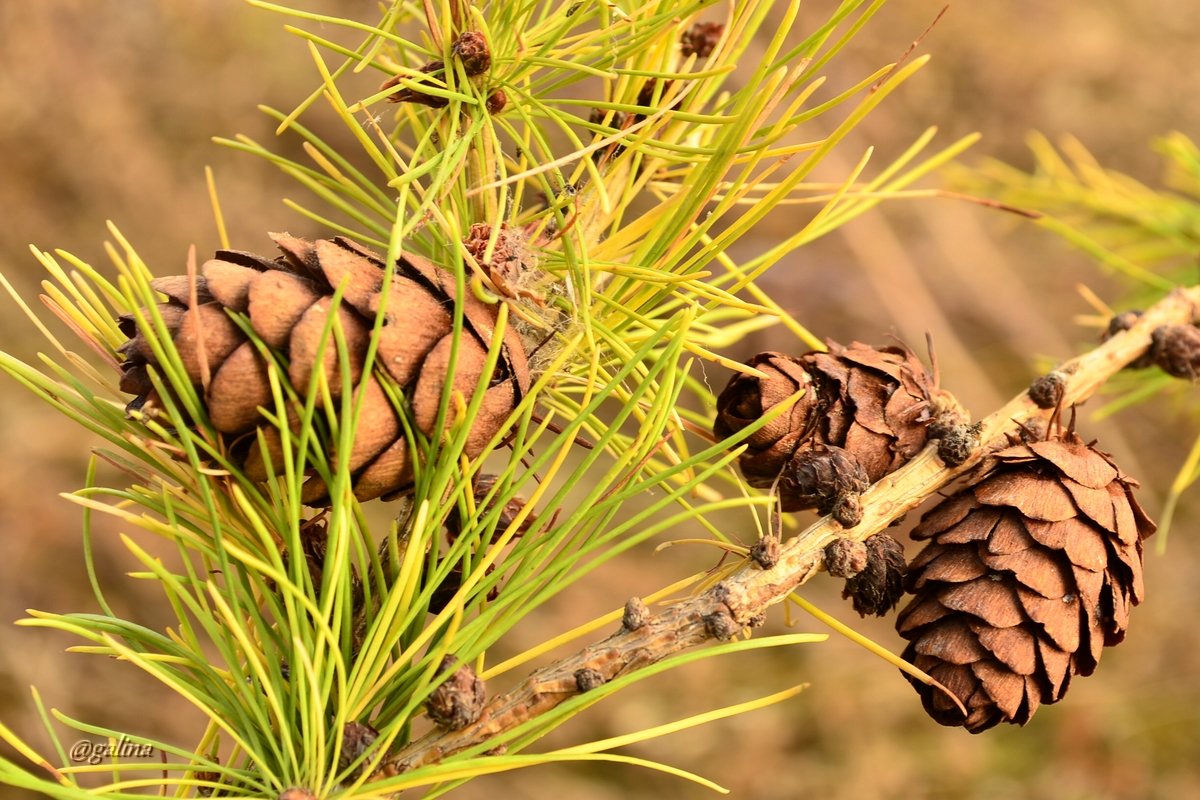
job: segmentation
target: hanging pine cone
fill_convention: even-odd
[[[150,285],[168,298],[158,307],[190,380],[199,388],[211,426],[225,438],[231,456],[252,480],[267,479],[267,455],[276,471],[282,470],[281,433],[258,412],[259,405],[274,410],[265,358],[243,330],[245,326],[286,361],[286,378],[299,397],[306,397],[315,371],[321,370],[333,401],[342,396],[342,368],[333,335],[320,345],[331,314],[336,313],[349,357],[345,367],[363,404],[350,453],[343,454],[354,477],[354,493],[362,501],[402,490],[412,483],[410,447],[404,436],[404,427],[379,377],[385,373],[402,390],[414,429],[432,438],[453,344],[453,308],[463,303],[464,329],[459,341],[452,384],[468,401],[483,372],[496,321],[496,310],[469,293],[458,299],[453,275],[422,258],[405,254],[392,279],[372,374],[363,374],[371,333],[383,300],[384,259],[345,237],[312,242],[283,234],[271,234],[283,255],[274,259],[239,251],[220,251],[202,266],[194,282],[182,275],[158,279]],[[469,457],[479,454],[529,387],[525,350],[516,331],[506,329],[501,355],[464,449]],[[129,408],[150,410],[155,398],[147,370],[157,360],[131,314],[119,320],[129,340],[123,347],[121,390],[138,395]],[[304,486],[304,499],[315,504],[327,494],[323,483],[314,476]],[[331,295],[342,286],[342,303],[334,310]],[[268,451],[265,455],[257,442],[260,430]]]
[[[913,532],[914,538],[931,540],[909,566],[908,587],[916,596],[897,618],[897,629],[910,643],[902,656],[946,686],[967,707],[967,717],[939,689],[914,682],[928,713],[940,723],[979,732],[1002,722],[1025,724],[1041,704],[1055,703],[1064,696],[1073,675],[1091,675],[1105,646],[1118,644],[1125,636],[1131,606],[1143,600],[1142,543],[1155,529],[1134,498],[1135,481],[1122,475],[1110,458],[1071,432],[1047,440],[1014,445],[996,454],[989,470],[978,480],[931,510]]]
[[[749,485],[759,488],[776,488],[784,512],[813,508],[824,514],[846,509],[842,524],[856,525],[857,494],[906,462],[923,448],[929,438],[928,426],[936,419],[959,414],[951,396],[936,387],[936,380],[910,349],[900,346],[877,348],[855,342],[846,348],[829,341],[829,352],[811,352],[799,357],[772,352],[757,354],[747,363],[767,376],[759,378],[741,373],[734,376],[718,398],[714,432],[718,438],[727,438],[759,419],[767,411],[803,388],[805,394],[785,413],[747,438],[748,451],[738,461]]]

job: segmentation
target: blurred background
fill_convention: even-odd
[[[1147,554],[1148,602],[1136,612],[1127,643],[1106,653],[1096,676],[1075,683],[1064,703],[1042,709],[1028,727],[997,729],[976,737],[929,722],[910,687],[892,668],[836,635],[826,644],[736,656],[679,671],[595,707],[551,737],[546,746],[632,731],[809,681],[812,688],[786,703],[626,751],[699,771],[745,798],[1180,798],[1200,794],[1200,626],[1192,624],[1200,575],[1195,499],[1178,514],[1168,557]],[[104,263],[105,219],[113,220],[157,273],[179,273],[192,243],[202,256],[218,246],[202,172],[214,167],[234,247],[269,252],[265,230],[322,233],[279,203],[299,188],[266,164],[210,144],[211,135],[273,136],[257,102],[290,110],[318,79],[302,42],[282,32],[281,18],[230,0],[0,0],[0,269],[27,298],[35,295],[40,271],[27,246],[65,249],[94,264]],[[1104,164],[1154,184],[1161,168],[1148,143],[1171,129],[1200,137],[1200,72],[1191,67],[1200,33],[1200,5],[1188,0],[1108,0],[1102,3],[1006,2],[955,4],[919,48],[934,61],[876,111],[827,164],[826,175],[844,174],[870,144],[884,165],[933,123],[943,144],[974,130],[985,137],[961,162],[997,157],[1028,168],[1027,131],[1076,135]],[[981,417],[1034,378],[1039,359],[1062,359],[1087,346],[1092,333],[1073,324],[1072,315],[1090,312],[1074,289],[1081,281],[1118,309],[1124,294],[1083,256],[1014,216],[947,199],[888,204],[778,266],[765,282],[780,302],[819,335],[881,343],[892,333],[918,346],[928,330],[938,346],[943,383]],[[8,379],[0,383],[0,525],[7,555],[0,562],[0,720],[40,743],[29,685],[64,713],[116,729],[154,733],[188,747],[198,732],[197,715],[128,666],[62,650],[76,642],[62,635],[9,625],[29,608],[88,611],[95,608],[80,551],[80,511],[56,496],[81,486],[92,441]],[[1155,514],[1197,428],[1178,394],[1094,425],[1081,415],[1085,437],[1097,437],[1144,486],[1143,503]],[[562,766],[475,781],[453,797],[692,798],[707,794],[694,785],[635,768]],[[533,643],[712,562],[677,550],[640,554],[533,618],[516,633]],[[943,0],[905,0],[889,4],[831,69],[830,91],[846,86],[901,55],[942,9]],[[95,558],[115,609],[161,629],[154,586],[124,576],[137,567],[117,540],[118,526],[98,519]],[[894,650],[903,648],[889,620],[861,622],[839,597],[840,587],[820,576],[804,589],[810,600]],[[0,346],[28,360],[43,344],[14,304],[0,297]],[[781,212],[738,246],[754,255],[797,226]],[[295,1],[298,6],[375,20],[377,5],[369,0]],[[795,344],[762,336],[744,343],[732,357]],[[803,5],[801,30],[826,18],[830,1]],[[796,618],[796,629],[819,631],[814,620]]]

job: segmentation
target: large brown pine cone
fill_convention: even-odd
[[[264,356],[242,329],[245,325],[286,364],[286,379],[299,397],[306,398],[314,373],[321,370],[335,402],[343,392],[343,370],[332,334],[320,343],[331,314],[336,313],[349,355],[345,369],[363,404],[350,453],[334,454],[335,443],[324,443],[334,458],[345,457],[354,476],[354,494],[364,500],[400,491],[412,483],[412,464],[403,424],[379,377],[384,373],[401,388],[413,428],[432,438],[451,354],[454,306],[462,302],[464,321],[452,382],[468,402],[483,372],[496,321],[496,310],[469,293],[459,299],[453,276],[419,256],[405,255],[394,272],[372,373],[362,374],[371,334],[381,304],[385,263],[380,256],[344,237],[312,242],[285,234],[271,234],[282,255],[274,259],[239,251],[220,251],[201,267],[194,283],[185,275],[156,279],[151,286],[167,297],[158,307],[190,380],[199,388],[211,426],[226,440],[231,455],[255,481],[268,478],[267,460],[257,441],[262,432],[274,471],[283,470],[279,431],[260,414],[258,406],[274,409]],[[506,329],[501,355],[464,449],[469,457],[479,454],[529,387],[529,377],[524,349],[516,330]],[[131,314],[120,319],[128,341],[123,347],[121,390],[138,395],[129,407],[151,409],[156,398],[147,371],[157,360]],[[320,503],[327,489],[314,475],[304,486],[305,501]],[[334,310],[331,296],[342,287],[342,301]]]
[[[805,392],[789,411],[756,432],[747,440],[748,449],[738,462],[749,484],[759,488],[778,488],[782,511],[816,508],[820,513],[831,513],[849,497],[902,465],[923,448],[929,438],[928,425],[953,401],[936,387],[935,378],[909,348],[902,346],[875,348],[855,341],[848,348],[829,341],[829,352],[811,352],[798,357],[772,352],[757,354],[747,363],[768,376],[759,378],[741,373],[734,376],[718,398],[714,433],[721,438],[729,437],[756,421],[767,411],[802,388]],[[828,474],[832,468],[838,478],[829,485],[810,485],[815,476]],[[814,469],[813,457],[822,460]]]
[[[1025,724],[1041,704],[1055,703],[1064,696],[1073,675],[1090,675],[1096,668],[1103,646],[1118,644],[1125,636],[1131,606],[1143,600],[1142,543],[1156,528],[1134,498],[1135,481],[1122,475],[1108,455],[1083,442],[1072,432],[1044,441],[1016,445],[996,453],[991,467],[982,477],[926,514],[912,536],[930,541],[909,567],[908,587],[916,595],[897,618],[897,631],[911,642],[902,656],[950,689],[967,708],[967,717],[939,689],[914,682],[928,713],[939,723],[981,732],[1001,722]]]

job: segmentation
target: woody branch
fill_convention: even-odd
[[[641,613],[640,601],[630,601],[621,630],[529,675],[521,684],[489,701],[476,722],[458,730],[435,729],[387,757],[376,772],[377,778],[398,774],[432,763],[476,745],[548,711],[587,688],[654,663],[707,640],[732,638],[744,629],[760,624],[767,608],[782,601],[823,567],[823,548],[841,536],[865,541],[923,503],[929,496],[976,466],[988,453],[1007,444],[1008,435],[1052,412],[1037,406],[1025,390],[979,423],[979,443],[960,465],[947,466],[938,455],[936,441],[901,468],[879,480],[862,495],[863,520],[849,530],[827,516],[782,545],[776,565],[765,569],[750,560],[725,580],[701,594],[672,605],[653,617]],[[1084,354],[1060,365],[1054,372],[1062,379],[1062,408],[1086,401],[1112,376],[1146,352],[1156,327],[1192,323],[1200,310],[1200,287],[1178,289],[1146,311],[1131,327]]]

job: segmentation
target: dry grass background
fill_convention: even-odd
[[[1168,557],[1148,556],[1149,598],[1123,647],[1107,652],[1097,676],[1077,682],[1063,704],[1042,710],[1027,728],[995,730],[977,737],[929,723],[912,692],[895,671],[844,640],[784,651],[747,654],[646,684],[589,712],[553,737],[558,742],[625,732],[806,681],[814,686],[786,704],[651,743],[631,752],[700,770],[744,798],[1180,798],[1200,794],[1200,629],[1193,623],[1200,559],[1193,500],[1181,510]],[[157,272],[179,271],[189,243],[203,253],[217,246],[201,173],[205,163],[215,166],[235,247],[268,248],[265,230],[319,233],[279,204],[295,187],[267,166],[210,145],[209,136],[240,132],[267,139],[270,127],[253,105],[291,107],[316,81],[302,44],[281,32],[279,19],[230,0],[4,0],[0,2],[0,268],[28,294],[40,279],[26,244],[62,248],[101,263],[105,218],[114,219]],[[1200,73],[1191,67],[1200,30],[1200,5],[1188,0],[1108,0],[1102,4],[1011,0],[956,4],[922,46],[935,61],[878,111],[837,156],[847,167],[870,142],[884,164],[930,123],[942,126],[944,140],[977,129],[986,137],[963,161],[992,156],[1027,165],[1022,138],[1029,129],[1078,135],[1104,162],[1153,182],[1159,169],[1147,142],[1167,130],[1200,131]],[[1034,376],[1035,358],[1069,356],[1087,337],[1069,318],[1085,308],[1072,287],[1083,280],[1116,305],[1122,294],[1080,256],[1016,218],[948,200],[886,206],[776,268],[768,284],[786,306],[822,336],[879,341],[892,332],[914,343],[930,330],[938,343],[944,383],[982,416]],[[20,618],[26,608],[84,611],[93,607],[79,551],[79,513],[55,495],[80,486],[90,441],[7,380],[0,385],[0,523],[7,555],[0,564],[0,621]],[[0,629],[0,719],[25,734],[35,731],[27,685],[36,682],[50,705],[110,726],[192,741],[196,716],[122,665],[64,652],[66,637],[6,625]],[[1101,440],[1145,486],[1145,504],[1155,511],[1196,427],[1183,403],[1164,401],[1084,429]],[[630,767],[544,768],[467,785],[455,797],[691,798],[705,795],[694,786]],[[530,640],[567,627],[705,563],[707,556],[672,552],[641,555],[533,618],[517,634]],[[885,9],[830,76],[839,87],[900,54],[941,8],[942,0],[898,0]],[[160,627],[152,588],[122,576],[134,566],[106,525],[96,555],[119,609]],[[857,623],[830,581],[818,579],[805,594],[893,649],[901,647],[888,622]],[[40,344],[15,308],[7,304],[0,321],[2,347],[28,357]],[[326,0],[303,5],[373,18],[370,0]],[[762,225],[763,242],[796,228],[785,212]],[[781,344],[761,339],[745,343],[738,355]],[[829,2],[812,2],[801,19],[817,20]]]

